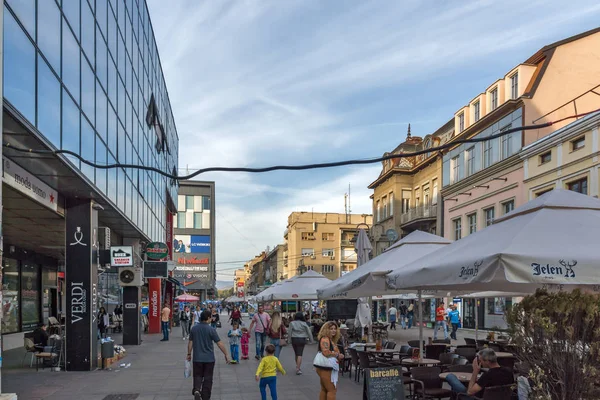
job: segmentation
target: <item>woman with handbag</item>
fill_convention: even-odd
[[[271,321],[270,325],[269,330],[270,343],[275,346],[275,357],[279,358],[281,347],[288,345],[284,336],[287,332],[286,328],[282,322],[282,318],[280,312],[274,312],[271,317]]]
[[[313,363],[320,380],[321,388],[319,400],[335,400],[337,391],[337,382],[339,367],[339,362],[344,359],[344,355],[339,349],[337,345],[340,339],[341,334],[336,323],[332,321],[324,323],[318,335],[319,349]]]

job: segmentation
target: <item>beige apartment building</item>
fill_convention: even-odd
[[[259,284],[262,284],[262,286],[269,286],[278,281],[283,279],[284,261],[285,246],[281,244],[276,246],[271,250],[268,251],[263,262],[263,274],[262,279],[259,279]]]
[[[374,224],[371,230],[371,239],[375,255],[379,255],[388,247],[393,244],[394,232],[398,239],[415,230],[420,230],[435,234],[441,234],[438,219],[441,215],[439,201],[442,171],[442,160],[440,152],[429,152],[413,157],[392,159],[382,162],[382,170],[379,177],[368,186],[375,191],[371,197],[373,201]],[[454,120],[451,120],[435,132],[424,137],[412,136],[409,125],[406,140],[390,153],[383,155],[410,153],[421,151],[447,143],[450,139],[454,131]]]
[[[369,229],[373,224],[373,215],[301,212],[293,212],[288,218],[288,225],[284,235],[286,243],[283,247],[284,260],[283,267],[283,279],[288,279],[296,275],[300,275],[308,270],[313,270],[333,280],[356,268],[357,262],[353,239],[359,228]]]
[[[258,288],[264,284],[263,278],[264,276],[264,265],[263,261],[266,255],[264,251],[262,253],[256,256],[246,264],[244,265],[245,279],[245,291],[246,295],[254,295],[258,293]]]

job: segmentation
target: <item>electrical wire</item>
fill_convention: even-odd
[[[212,172],[233,172],[262,173],[283,170],[292,171],[307,170],[329,168],[352,165],[361,165],[377,163],[392,159],[412,157],[428,153],[445,150],[460,144],[485,142],[491,140],[516,132],[546,128],[563,121],[581,117],[600,111],[600,108],[592,111],[569,116],[558,120],[544,123],[513,128],[486,137],[454,140],[439,146],[408,153],[392,154],[385,156],[373,158],[347,160],[332,162],[298,165],[281,165],[258,168],[236,167],[211,167],[200,169],[188,175],[180,176],[163,171],[157,168],[141,165],[116,163],[103,165],[95,163],[85,159],[78,154],[72,151],[64,149],[60,150],[37,150],[13,146],[9,143],[4,143],[3,147],[20,152],[33,154],[64,155],[72,156],[89,166],[100,169],[126,168],[143,170],[157,173],[170,179],[181,181],[190,180],[201,174]]]

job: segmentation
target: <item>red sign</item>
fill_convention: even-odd
[[[166,242],[169,253],[167,257],[168,260],[172,260],[173,248],[173,220],[174,216],[169,210],[167,206],[166,215]]]
[[[161,333],[161,278],[152,278],[148,279],[149,285],[148,294],[149,292],[149,310],[148,315],[149,325],[148,329],[149,333]]]
[[[179,257],[177,261],[178,264],[209,264],[209,259],[207,258],[203,259],[199,259],[196,257],[189,258]]]
[[[237,285],[237,287],[243,287],[244,286],[244,282],[238,282]]]

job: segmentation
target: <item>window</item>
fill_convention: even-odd
[[[474,120],[474,122],[477,122],[480,118],[480,101],[478,101],[473,104]]]
[[[585,145],[585,136],[584,136],[582,137],[581,137],[572,141],[571,142],[571,151],[576,151],[584,147]]]
[[[383,219],[386,219],[388,216],[388,202],[387,195],[385,198],[384,196],[382,200],[383,204]]]
[[[333,273],[335,268],[334,265],[322,265],[322,273]]]
[[[56,2],[50,1],[38,1],[38,36],[37,40],[38,46],[54,70],[60,75],[60,41],[56,40],[61,34],[61,14]],[[94,26],[92,22],[92,27]]]
[[[13,259],[5,258],[3,261],[2,282],[3,288],[3,299],[5,304],[10,306],[5,309],[3,318],[2,327],[3,333],[15,333],[19,331],[20,321],[20,305],[18,300],[20,289],[20,282],[18,261]]]
[[[304,240],[315,240],[314,232],[302,232],[301,235],[301,239]]]
[[[484,142],[483,163],[485,168],[489,167],[492,163],[493,158],[492,157],[493,153],[492,152],[492,146],[493,144],[491,140],[489,140]]]
[[[465,168],[466,168],[465,172],[465,176],[469,176],[473,174],[474,172],[474,147],[471,147],[465,151]]]
[[[323,249],[322,250],[322,256],[325,257],[332,257],[336,254],[335,253],[334,249],[330,248],[325,248]]]
[[[433,179],[433,187],[432,200],[432,204],[437,204],[438,192],[438,182],[436,178],[434,181]]]
[[[394,193],[390,193],[389,196],[389,215],[392,216],[394,212]]]
[[[410,199],[408,198],[403,198],[402,201],[402,213],[407,213],[409,209],[410,201]]]
[[[381,208],[380,201],[377,201],[376,206],[376,213],[377,221],[380,221],[381,219]]]
[[[25,27],[32,37],[35,37],[35,0],[10,0],[9,2],[11,7],[13,11],[21,22]],[[5,9],[4,11],[5,15],[9,12]]]
[[[186,209],[189,210],[193,210],[194,208],[194,196],[188,196],[190,195],[186,196]]]
[[[512,200],[502,203],[503,211],[503,213],[504,215],[514,210],[514,200]]]
[[[552,158],[551,155],[551,151],[549,151],[539,156],[540,165],[543,164],[550,162]]]
[[[508,134],[501,136],[501,158],[503,159],[508,158],[511,154],[511,146],[512,134]],[[512,124],[509,124],[501,129],[500,132],[504,132],[511,128]]]
[[[202,214],[204,213],[199,212],[195,212],[194,215],[194,229],[201,229],[203,228],[202,219]]]
[[[458,156],[451,158],[451,183],[455,183],[458,182],[459,178],[459,156]]]
[[[549,188],[551,189],[544,189],[536,193],[535,194],[536,198],[542,196],[544,194],[549,192],[553,190],[553,188]]]
[[[29,331],[35,329],[40,321],[40,303],[39,272],[39,267],[36,265],[22,264],[21,269],[21,297],[22,329],[24,331]]]
[[[177,215],[177,227],[183,229],[187,228],[186,227],[186,212],[178,212]]]
[[[203,210],[210,210],[211,208],[211,198],[207,196],[203,196],[202,198],[203,202]]]
[[[307,271],[309,270],[313,271],[311,270],[314,270],[314,266],[310,265],[306,265],[305,267]]]
[[[71,94],[75,100],[76,103],[79,103],[80,81],[80,48],[76,39],[73,35],[70,29],[66,28],[64,19],[63,22],[62,38],[63,68],[63,81]]]
[[[485,225],[486,227],[491,225],[493,223],[495,216],[495,208],[493,207],[489,208],[484,210],[485,220]]]
[[[583,178],[578,180],[571,182],[567,184],[568,189],[572,191],[587,195],[588,193],[588,187],[587,178]]]
[[[334,239],[334,233],[322,233],[322,240],[325,241],[333,241]]]
[[[458,219],[453,220],[454,232],[454,239],[456,240],[460,240],[462,237],[462,222],[461,218],[456,218]]]
[[[312,248],[302,248],[301,253],[301,254],[303,257],[308,256],[314,256],[314,249]]]
[[[498,106],[498,89],[496,86],[490,93],[490,111],[491,111],[495,110]]]
[[[511,99],[516,99],[519,97],[518,80],[518,72],[517,72],[510,77],[511,83]]]
[[[477,214],[475,213],[468,215],[469,233],[470,234],[475,233],[477,230]]]
[[[62,149],[73,151],[77,154],[80,154],[80,112],[76,105],[66,91],[63,90],[62,128]],[[78,166],[79,166],[79,161],[72,161]]]
[[[38,105],[37,109],[38,127],[39,131],[52,143],[58,147],[60,146],[60,94],[61,96],[60,84],[44,60],[38,56]],[[5,58],[5,65],[7,60]]]
[[[464,131],[465,127],[465,119],[464,112],[460,114],[459,113],[458,119],[459,129],[459,133],[463,131]]]

